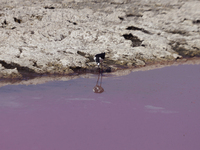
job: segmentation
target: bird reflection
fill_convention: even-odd
[[[100,93],[104,92],[104,90],[101,86],[102,82],[102,70],[99,68],[98,67],[99,71],[98,77],[95,87],[93,88],[93,92],[96,93]]]

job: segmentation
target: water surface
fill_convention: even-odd
[[[96,84],[97,75],[92,78],[82,78],[66,81],[60,81],[50,82],[39,85],[8,85],[0,88],[0,149],[5,150],[152,150],[200,150],[200,144],[200,65],[182,65],[178,66],[168,67],[147,71],[142,71],[134,72],[128,75],[119,77],[109,77],[103,76],[102,83],[103,93],[99,94],[93,92],[93,89]]]

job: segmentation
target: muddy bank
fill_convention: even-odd
[[[26,73],[39,74],[72,74],[78,70],[82,70],[93,71],[95,64],[92,57],[97,53],[102,52],[106,52],[106,59],[105,66],[108,71],[112,72],[123,66],[128,67],[132,67],[145,66],[149,63],[165,62],[189,57],[200,56],[200,38],[199,34],[200,22],[200,2],[191,0],[171,0],[167,1],[161,0],[110,0],[106,1],[102,0],[38,0],[32,1],[12,0],[1,0],[0,6],[0,78],[22,78]]]
[[[42,84],[53,81],[67,81],[80,78],[86,78],[84,79],[91,78],[97,78],[97,77],[99,73],[97,68],[96,71],[97,72],[89,73],[83,73],[85,72],[76,73],[69,75],[64,75],[66,76],[60,75],[42,75],[34,74],[30,75],[29,73],[26,77],[27,78],[14,78],[0,79],[0,87],[2,87],[8,85],[33,85]],[[199,65],[200,63],[200,59],[198,58],[193,58],[191,59],[182,59],[178,61],[174,62],[171,61],[167,62],[152,64],[146,65],[145,67],[141,67],[135,68],[135,67],[123,69],[119,69],[115,71],[111,72],[105,72],[105,70],[102,70],[103,76],[103,78],[115,77],[120,76],[124,76],[129,74],[132,72],[145,71],[157,69],[166,67],[167,66],[189,65]]]

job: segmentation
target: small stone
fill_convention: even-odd
[[[136,62],[135,65],[138,66],[145,66],[145,62],[141,60],[137,59],[136,58]]]
[[[130,62],[126,64],[128,65],[126,66],[130,67],[134,64]]]

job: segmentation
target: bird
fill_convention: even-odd
[[[98,66],[99,68],[99,66],[103,61],[105,58],[105,51],[104,53],[96,54],[94,58],[94,59]]]

